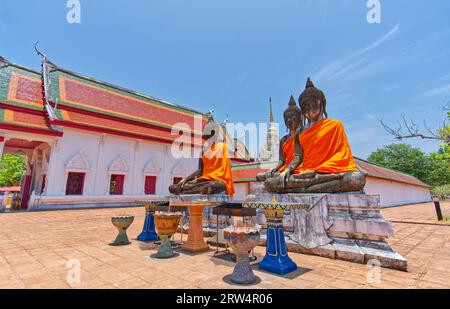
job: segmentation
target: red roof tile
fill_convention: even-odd
[[[187,125],[191,131],[196,130],[197,134],[201,134],[202,129],[207,120],[206,115],[164,101],[141,95],[125,89],[89,78],[79,76],[74,73],[70,75],[64,70],[56,70],[52,72],[52,82],[59,84],[59,88],[51,87],[49,101],[56,102],[61,106],[65,105],[80,109],[116,117],[154,125],[169,129],[175,127],[181,128],[180,123]],[[197,117],[198,124],[195,122]]]
[[[0,69],[0,97],[6,98],[0,101],[0,126],[4,129],[55,135],[60,134],[51,128],[46,116],[44,109],[44,103],[42,91],[42,83],[40,74],[31,70],[13,64],[1,58],[3,66]]]
[[[180,135],[172,135],[170,131],[165,131],[155,128],[146,127],[142,125],[129,123],[118,120],[109,119],[70,111],[65,110],[61,110],[61,121],[54,122],[56,124],[64,126],[76,127],[87,130],[95,128],[102,129],[107,133],[127,136],[136,135],[135,138],[141,138],[153,140],[159,140],[162,142],[171,143],[176,140],[180,140]],[[197,145],[201,145],[201,139],[188,138],[190,136],[182,135],[187,138],[181,139],[188,144],[195,141]]]

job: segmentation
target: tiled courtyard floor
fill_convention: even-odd
[[[130,238],[135,238],[143,228],[144,210],[139,208],[119,209],[83,210],[25,213],[5,213],[0,215],[0,288],[236,288],[223,282],[222,278],[232,272],[233,264],[212,258],[212,251],[193,256],[182,253],[177,257],[169,260],[155,260],[148,257],[155,252],[154,245],[141,243],[133,240],[131,245],[123,247],[112,247],[107,245],[116,237],[116,231],[110,221],[110,216],[125,213],[136,215],[136,219],[129,231]],[[381,269],[381,283],[369,284],[367,280],[368,267],[364,265],[299,254],[291,254],[292,259],[302,268],[288,278],[278,276],[255,270],[256,275],[262,279],[261,283],[251,288],[450,288],[450,225],[434,225],[435,221],[434,205],[430,203],[420,205],[400,207],[382,210],[387,219],[394,220],[395,237],[389,241],[397,251],[408,259],[409,271],[403,272],[386,269]],[[67,278],[69,273],[68,262],[79,261],[81,269],[81,284],[69,284]],[[443,203],[444,214],[450,215],[450,203]],[[262,257],[265,248],[257,248],[256,253]],[[423,224],[403,223],[401,221],[420,222]]]

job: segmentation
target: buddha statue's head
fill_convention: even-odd
[[[300,96],[299,99],[299,103],[303,113],[303,116],[307,119],[309,123],[315,122],[320,119],[324,117],[328,117],[326,110],[326,98],[323,92],[315,87],[312,81],[308,77],[306,88]]]
[[[209,141],[210,144],[223,141],[223,129],[222,129],[220,124],[216,123],[213,119],[209,119],[209,120],[203,129],[203,138],[205,141]]]
[[[285,111],[284,114],[284,118],[286,126],[291,132],[295,132],[300,126],[302,123],[302,113],[300,108],[298,107],[296,102],[293,96],[291,96],[288,107]]]

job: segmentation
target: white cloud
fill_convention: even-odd
[[[423,93],[423,95],[429,97],[427,96],[445,95],[450,95],[450,84],[442,86],[441,86],[428,90]]]
[[[375,41],[367,46],[331,63],[326,66],[321,70],[314,76],[314,80],[320,82],[326,80],[330,81],[334,81],[344,74],[353,75],[352,73],[358,73],[357,76],[361,75],[361,73],[365,73],[371,69],[374,65],[365,65],[368,60],[367,54],[393,37],[400,29],[400,24],[396,24],[390,31],[381,38]]]
[[[416,41],[401,48],[394,53],[388,56],[387,58],[396,58],[393,60],[401,59],[405,60],[406,59],[411,59],[412,57],[423,56],[425,51],[431,48],[432,49],[435,42],[441,41],[450,34],[450,27],[444,29],[426,37]],[[437,51],[433,50],[433,54]],[[446,52],[442,53],[446,55]],[[424,54],[426,55],[428,59],[428,55]]]

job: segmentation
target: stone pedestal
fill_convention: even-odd
[[[292,252],[315,255],[359,263],[366,263],[373,259],[378,260],[383,267],[407,271],[407,260],[388,245],[387,241],[393,234],[392,226],[381,214],[380,209],[379,196],[354,193],[330,194],[281,194],[257,193],[248,197],[248,201],[264,201],[268,202],[275,199],[280,204],[297,206],[292,208],[286,216],[284,222],[287,249]],[[270,243],[269,226],[267,221],[267,232],[262,231],[261,244]]]
[[[170,206],[185,207],[189,210],[189,227],[188,238],[185,244],[180,248],[183,250],[195,253],[209,250],[209,247],[204,240],[203,227],[203,213],[204,207],[215,207],[224,203],[228,203],[230,200],[229,196],[222,194],[217,195],[174,195],[169,198]]]

